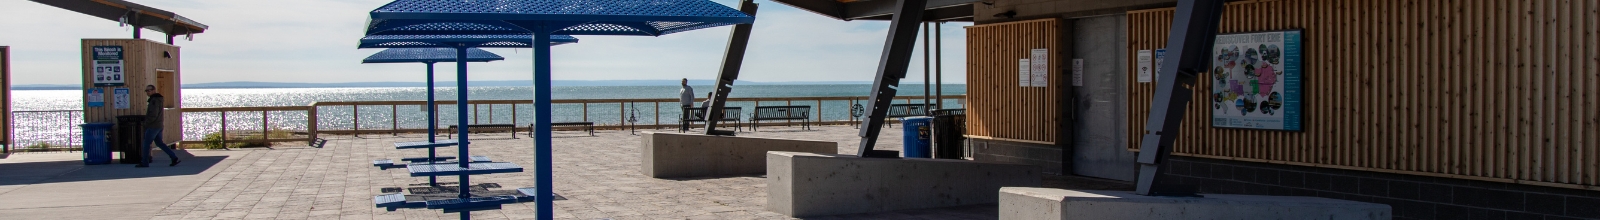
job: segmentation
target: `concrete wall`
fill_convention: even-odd
[[[1127,101],[1125,85],[1128,52],[1126,48],[1126,15],[1110,15],[1073,19],[1074,34],[1070,42],[1076,45],[1073,57],[1084,60],[1083,86],[1076,87],[1077,113],[1080,119],[1074,122],[1076,136],[1071,160],[1072,174],[1093,177],[1126,181],[1133,181],[1135,177],[1134,154],[1126,150],[1127,142],[1124,138],[1127,128],[1126,116]]]
[[[767,171],[766,152],[771,151],[789,151],[833,154],[838,152],[837,143],[820,141],[704,135],[697,134],[662,133],[646,132],[641,137],[641,170],[644,175],[656,178],[731,176],[740,175],[760,175]]]
[[[1257,195],[1310,196],[1386,204],[1392,206],[1396,219],[1600,219],[1600,191],[1536,186],[1524,184],[1494,182],[1350,170],[1174,156],[1166,165],[1171,179],[1183,184],[1196,186],[1204,193],[1250,194]]]
[[[978,162],[963,160],[935,159],[904,159],[866,158],[844,155],[774,151],[767,155],[767,169],[768,210],[794,217],[803,217],[929,208],[994,203],[998,201],[997,193],[1001,187],[1012,186],[1037,187],[1042,181],[1039,167],[1019,164]]]
[[[1144,196],[1125,191],[1070,190],[1047,188],[1007,187],[1000,190],[999,219],[1108,219],[1131,220],[1148,219],[1152,220],[1171,219],[1312,219],[1387,220],[1392,218],[1392,210],[1388,205],[1313,197],[1209,194],[1204,197],[1178,197]]]

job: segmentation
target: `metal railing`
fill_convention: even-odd
[[[227,147],[234,143],[261,143],[309,141],[324,135],[354,135],[420,133],[428,131],[424,101],[341,101],[337,102],[317,102],[302,106],[225,107],[185,108],[181,110],[184,127],[180,144],[212,143]],[[678,99],[569,99],[552,101],[554,122],[592,122],[601,130],[677,128],[682,117]],[[27,150],[81,150],[81,132],[77,125],[82,123],[82,110],[60,110],[56,111],[14,111],[13,116],[19,122],[16,126],[18,146],[38,145]],[[760,106],[815,104],[810,113],[812,124],[853,124],[860,120],[849,113],[855,104],[865,105],[867,97],[855,97],[789,97],[767,98],[728,98],[728,106],[750,109]],[[527,131],[533,109],[531,100],[472,100],[468,103],[468,124],[514,124],[517,131]],[[461,124],[456,117],[456,101],[450,100],[435,102],[439,115],[437,126],[441,128]],[[945,96],[947,108],[958,108],[963,95]],[[921,96],[896,97],[896,103],[920,103]],[[780,126],[800,123],[796,121],[761,122],[761,126]],[[748,121],[750,115],[740,115],[741,121]]]
[[[83,110],[47,110],[45,111],[15,111],[11,112],[14,121],[12,126],[13,132],[12,143],[7,144],[8,152],[61,151],[74,151],[81,150],[83,138],[79,126],[82,122]]]

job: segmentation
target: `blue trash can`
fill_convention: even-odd
[[[931,127],[932,117],[907,117],[902,120],[903,130],[904,157],[911,158],[931,158]]]
[[[109,145],[107,141],[107,134],[114,125],[113,123],[91,123],[79,125],[84,129],[83,139],[83,160],[86,165],[108,164],[111,160],[111,153]]]

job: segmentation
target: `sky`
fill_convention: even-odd
[[[136,3],[171,11],[210,26],[206,33],[196,34],[191,42],[179,37],[175,44],[183,48],[182,75],[184,83],[248,81],[271,82],[423,82],[423,64],[360,64],[360,60],[382,49],[355,49],[369,11],[391,0],[131,0]],[[872,81],[887,33],[888,21],[840,21],[776,2],[757,0],[761,7],[739,79],[762,82],[807,81]],[[731,28],[726,26],[652,37],[644,36],[578,36],[580,43],[552,47],[554,80],[592,80],[715,79]],[[29,1],[0,1],[0,46],[11,46],[13,85],[42,84],[77,84],[81,82],[80,38],[131,38],[131,29],[111,21]],[[507,58],[503,61],[469,65],[470,81],[531,80],[532,61],[530,49],[487,49]],[[946,83],[964,83],[965,44],[964,21],[942,24],[943,68]],[[905,82],[922,82],[922,45],[920,41]],[[146,28],[142,37],[164,43],[166,35]],[[438,80],[454,81],[453,68],[439,67]],[[735,5],[738,0],[713,0],[724,5]]]

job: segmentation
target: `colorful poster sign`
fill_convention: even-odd
[[[113,102],[114,108],[119,109],[130,109],[129,96],[129,88],[115,88],[113,94]]]
[[[1019,59],[1019,79],[1019,86],[1023,87],[1027,87],[1032,86],[1030,82],[1032,77],[1030,73],[1031,68],[1031,64],[1029,59]]]
[[[1036,62],[1031,62],[1030,69],[1031,74],[1030,83],[1031,87],[1047,87],[1048,85],[1049,62],[1048,55],[1048,49],[1044,49],[1034,49],[1030,50],[1030,61],[1038,61]]]
[[[120,46],[93,46],[91,49],[93,59],[91,64],[93,77],[92,82],[95,87],[106,87],[123,86],[125,82],[124,64],[123,57],[123,48]]]
[[[100,88],[91,88],[86,90],[86,95],[87,107],[100,107],[104,106],[104,90]]]
[[[1215,46],[1211,72],[1212,127],[1298,131],[1302,131],[1302,91],[1301,30],[1231,34],[1218,35]]]
[[[1158,49],[1153,51],[1153,67],[1152,71],[1154,72],[1153,76],[1154,76],[1152,81],[1159,81],[1165,54],[1167,49],[1162,49]]]

